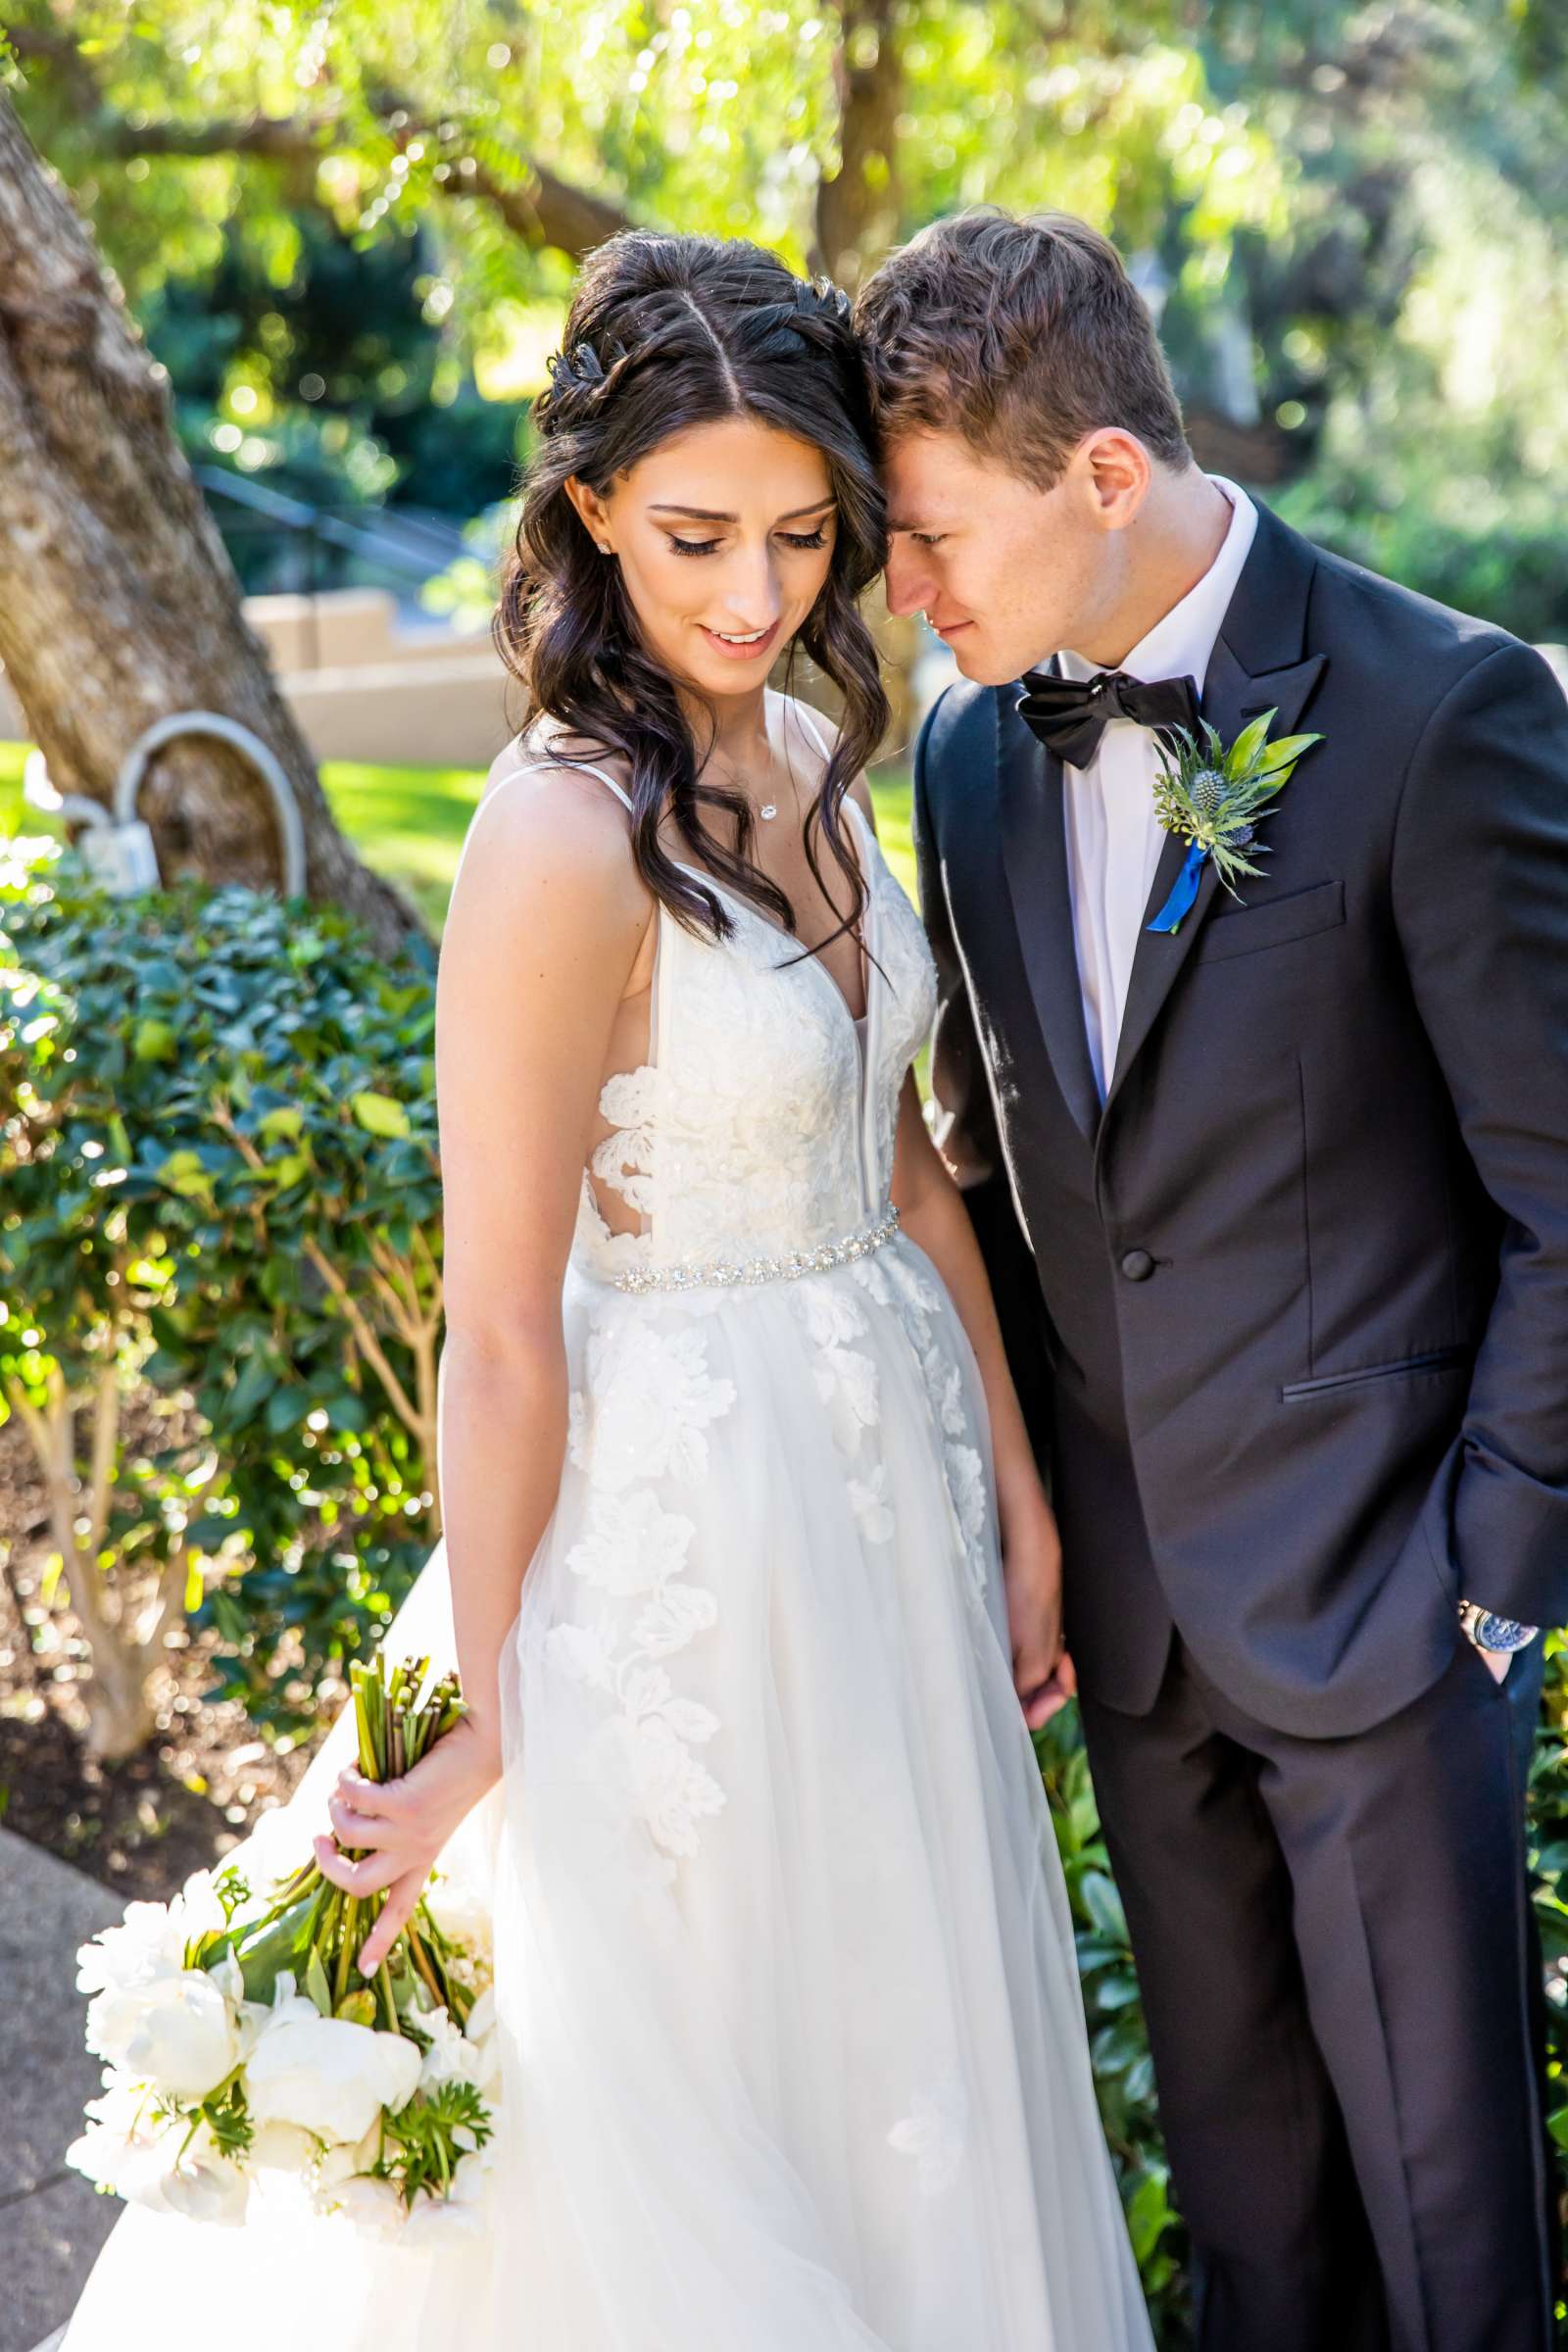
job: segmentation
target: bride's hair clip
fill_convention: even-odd
[[[797,309],[808,318],[825,320],[836,326],[848,327],[853,313],[850,296],[828,276],[818,276],[798,282],[794,298]]]
[[[612,344],[609,368],[593,344],[582,338],[568,348],[553,354],[546,364],[552,390],[536,407],[536,418],[542,427],[568,425],[579,421],[596,408],[612,380],[618,376],[627,353],[617,344]]]

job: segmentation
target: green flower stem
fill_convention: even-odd
[[[359,1898],[350,1896],[345,1910],[342,1931],[338,1943],[333,1981],[334,2006],[344,1998],[349,1988],[349,1979],[353,1962],[357,1955],[360,1939],[358,1931],[360,1907]]]
[[[412,1929],[405,1932],[413,1965],[438,2007],[446,2005],[442,1984],[438,1980],[421,1937]]]

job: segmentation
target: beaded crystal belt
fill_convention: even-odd
[[[742,1261],[684,1262],[662,1267],[628,1267],[608,1277],[616,1289],[635,1294],[662,1291],[761,1284],[822,1272],[870,1254],[892,1237],[899,1223],[899,1210],[889,1201],[879,1222],[840,1241],[814,1249]]]

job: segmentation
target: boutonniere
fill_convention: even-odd
[[[1183,868],[1165,904],[1147,928],[1157,933],[1174,933],[1196,901],[1202,865],[1211,858],[1223,885],[1239,900],[1235,875],[1259,876],[1263,870],[1245,854],[1267,855],[1267,845],[1256,841],[1256,828],[1303,754],[1323,738],[1317,733],[1297,734],[1269,743],[1268,730],[1278,711],[1273,709],[1253,720],[1227,751],[1213,726],[1201,721],[1200,735],[1182,727],[1161,731],[1161,771],[1153,785],[1159,825],[1190,843]]]

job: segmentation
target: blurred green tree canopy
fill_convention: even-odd
[[[343,0],[333,9],[222,0],[7,0],[13,90],[32,137],[74,190],[135,310],[166,337],[204,286],[236,270],[276,298],[246,303],[215,367],[214,398],[257,469],[301,455],[305,426],[335,422],[331,341],[290,296],[307,270],[330,280],[333,252],[384,254],[429,338],[407,346],[339,291],[340,342],[382,403],[372,441],[336,436],[372,496],[378,467],[431,464],[431,437],[390,432],[386,414],[523,397],[539,383],[576,258],[623,220],[752,235],[851,283],[892,243],[939,213],[977,200],[1081,211],[1116,236],[1160,314],[1203,459],[1273,492],[1316,534],[1537,635],[1568,634],[1568,557],[1558,552],[1547,501],[1568,450],[1568,412],[1555,393],[1568,341],[1568,153],[1559,133],[1568,75],[1568,16],[1554,0]]]

